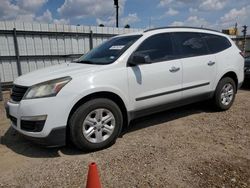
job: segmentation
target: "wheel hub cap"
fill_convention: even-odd
[[[84,136],[89,142],[94,143],[100,143],[108,139],[112,134],[114,130],[115,126],[115,119],[113,113],[107,109],[102,108],[98,108],[90,112],[86,117],[83,123],[83,134]]]
[[[232,84],[228,83],[227,84],[226,83],[222,89],[221,94],[221,101],[223,105],[228,105],[232,102],[234,94],[234,90]]]

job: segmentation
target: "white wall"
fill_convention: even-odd
[[[42,35],[28,35],[18,35],[17,38],[20,56],[31,55],[58,55],[79,54],[83,54],[89,51],[90,47],[89,40],[89,36],[64,36],[60,35],[56,36]],[[13,30],[14,27],[18,31],[38,31],[51,32],[84,33],[90,33],[91,29],[94,33],[107,34],[120,34],[139,31],[141,29],[131,29],[106,27],[88,26],[61,25],[55,24],[30,23],[16,22],[9,22],[5,21],[0,23],[0,30]],[[17,76],[17,68],[15,60],[3,60],[1,56],[15,56],[15,52],[13,39],[13,35],[9,34],[4,34],[0,32],[0,73],[1,82],[10,82],[14,80]],[[67,59],[60,58],[56,59],[48,59],[29,60],[21,61],[21,68],[23,74],[37,69],[56,64],[64,63],[73,60],[69,58]],[[93,37],[93,45],[94,47],[98,45],[108,39],[108,37]]]

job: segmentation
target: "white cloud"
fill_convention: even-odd
[[[140,21],[140,20],[136,13],[132,13],[134,14],[129,14],[128,16],[121,18],[121,21],[122,25],[131,24],[135,23],[139,21]]]
[[[241,25],[250,24],[249,17],[250,17],[250,13],[249,8],[250,10],[250,5],[246,6],[239,9],[235,9],[237,8],[232,9],[227,13],[223,16],[221,17],[219,23],[224,27],[232,27],[237,21],[239,25]]]
[[[16,17],[19,11],[19,7],[14,4],[13,4],[8,0],[1,0],[0,7],[0,17],[1,19],[6,20],[12,19]]]
[[[70,20],[68,19],[54,19],[51,12],[47,9],[43,14],[44,15],[34,18],[35,21],[47,23],[63,24],[69,24],[70,22]]]
[[[181,21],[174,21],[174,22],[169,25],[171,26],[184,26],[185,23]]]
[[[43,14],[43,15],[36,18],[37,21],[41,22],[45,22],[46,23],[47,22],[48,23],[52,22],[53,18],[52,17],[52,13],[47,9]]]
[[[224,8],[226,6],[227,0],[206,0],[202,2],[199,7],[200,8],[203,10],[213,11],[214,10],[220,10]]]
[[[116,22],[116,21],[114,17],[109,17],[105,20],[98,18],[97,17],[96,21],[98,25],[103,24],[105,26],[114,26]]]
[[[172,0],[160,0],[160,3],[159,1],[158,7],[164,7],[168,5],[174,1]]]
[[[176,10],[172,8],[169,8],[167,12],[166,11],[166,15],[173,16],[179,14],[179,11]]]
[[[201,27],[208,26],[209,24],[204,18],[200,18],[197,16],[190,16],[187,20],[187,22],[189,25]]]
[[[42,7],[45,3],[47,3],[48,0],[18,0],[17,3],[17,5],[20,9],[25,10],[31,12],[33,12],[37,10]]]
[[[165,13],[159,16],[155,17],[150,17],[150,20],[153,21],[158,21],[164,19],[169,16],[174,16],[179,14],[179,11],[170,7]]]
[[[48,0],[20,0],[15,3],[15,1],[9,0],[1,0],[0,7],[0,19],[3,20],[13,20],[28,21],[32,21],[34,20],[36,11],[44,5],[47,1]]]
[[[69,24],[70,22],[70,20],[68,19],[54,19],[53,22],[55,24]]]
[[[220,30],[229,28],[234,27],[234,26],[237,21],[239,30],[241,30],[241,26],[247,24],[245,25],[250,25],[250,21],[249,19],[250,15],[250,11],[247,11],[250,9],[250,5],[243,7],[238,9],[234,8],[229,11],[226,13],[221,17],[219,19],[212,22],[208,22],[206,19],[196,16],[191,16],[186,19],[187,20],[181,21],[176,21],[172,23],[171,22],[171,26],[191,26],[211,28],[213,29]]]
[[[36,12],[49,0],[20,0],[15,3],[14,1],[10,0],[1,0],[0,7],[0,20],[9,20],[27,22],[32,22],[34,21],[46,23],[66,24],[70,23],[69,19],[54,19],[52,14],[48,9],[40,16],[36,16]]]
[[[192,16],[188,17],[185,21],[175,21],[170,25],[173,26],[187,26],[202,27],[211,27],[208,21],[207,22],[204,18],[200,18],[196,16]]]
[[[31,13],[29,14],[18,15],[15,19],[15,20],[19,21],[28,22],[32,22],[34,20],[35,16],[35,15]]]
[[[191,13],[197,13],[198,11],[198,9],[191,7],[189,9],[190,14]]]
[[[57,9],[61,16],[67,18],[79,18],[77,19],[94,16],[98,18],[106,17],[115,13],[114,2],[111,0],[108,1],[106,0],[65,0],[63,5]],[[124,5],[126,0],[120,0],[119,3],[120,11],[121,15],[123,13]]]
[[[201,27],[201,26],[218,30],[234,27],[234,26],[237,21],[239,30],[242,30],[241,26],[247,24],[245,25],[250,25],[250,7],[249,0],[242,0],[238,1],[232,0],[178,0],[174,1],[170,0],[161,0],[157,7],[169,8],[170,7],[176,8],[181,12],[178,14],[182,14],[181,11],[187,9],[189,18],[185,19],[182,19],[174,21],[169,25],[180,26],[192,26]],[[159,20],[166,16],[164,15],[160,17],[159,16]],[[227,8],[230,10],[226,13]],[[231,10],[228,8],[233,7]],[[249,31],[250,34],[250,28]]]
[[[162,0],[158,3],[158,7],[163,7],[167,8],[170,6],[176,8],[185,8],[185,7],[190,10],[188,11],[191,13],[197,12],[200,9],[204,11],[204,10],[209,11],[215,11],[224,9],[229,3],[229,1],[232,5],[233,0],[174,0]],[[245,1],[247,0],[243,0]]]
[[[168,7],[170,5],[173,7],[180,7],[184,6],[188,4],[196,4],[198,0],[160,0],[160,1],[157,6],[158,7]]]
[[[163,24],[170,16],[174,16],[170,19],[176,18],[176,21],[171,23],[171,25],[188,26],[201,26],[218,29],[232,27],[237,21],[239,28],[243,25],[250,25],[250,7],[249,0],[242,0],[238,1],[232,0],[159,0],[154,3],[160,11],[155,14],[147,13],[148,17],[144,17],[146,23],[150,19],[150,23],[154,21],[156,25]],[[49,23],[65,24],[74,23],[80,23],[84,22],[84,18],[91,18],[91,22],[94,18],[97,24],[103,24],[106,26],[115,26],[115,9],[113,0],[61,0],[64,2],[56,8],[59,14],[56,14],[48,9],[41,13],[41,8],[47,3],[48,7],[54,0],[0,0],[0,20],[12,20],[25,21],[29,22],[34,21]],[[124,7],[127,0],[119,0],[120,7],[119,12],[119,25],[122,27],[128,24],[135,24],[141,20],[138,16],[138,12],[134,12],[131,14],[124,15]],[[141,6],[145,6],[145,12],[146,10],[146,5],[141,2]]]
[[[140,20],[136,13],[132,13],[134,14],[127,14],[129,15],[121,18],[120,17],[120,21],[119,25],[122,27],[126,25],[127,24],[131,25],[132,24],[137,22],[140,21]],[[97,17],[96,21],[98,25],[100,24],[103,24],[105,26],[115,26],[116,20],[114,16],[109,17],[107,20],[105,20],[98,18]]]

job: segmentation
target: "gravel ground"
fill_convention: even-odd
[[[208,187],[250,187],[250,88],[240,89],[237,95],[235,102],[231,109],[225,112],[213,112],[211,108],[205,103],[199,103],[167,111],[146,117],[132,122],[131,126],[123,136],[117,140],[116,144],[111,147],[101,151],[90,153],[83,153],[73,147],[51,148],[42,148],[27,141],[10,128],[10,123],[4,116],[3,102],[1,103],[0,120],[0,187],[85,187],[88,164],[93,161],[98,164],[100,176],[103,187]]]

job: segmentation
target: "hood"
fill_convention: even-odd
[[[103,65],[92,65],[88,64],[72,63],[65,64],[67,63],[64,64],[51,66],[46,68],[40,69],[21,76],[17,78],[14,82],[14,84],[25,86],[29,86],[54,79],[63,77],[68,76],[72,77],[72,78],[78,75],[84,75],[88,73],[95,72],[103,67]]]

